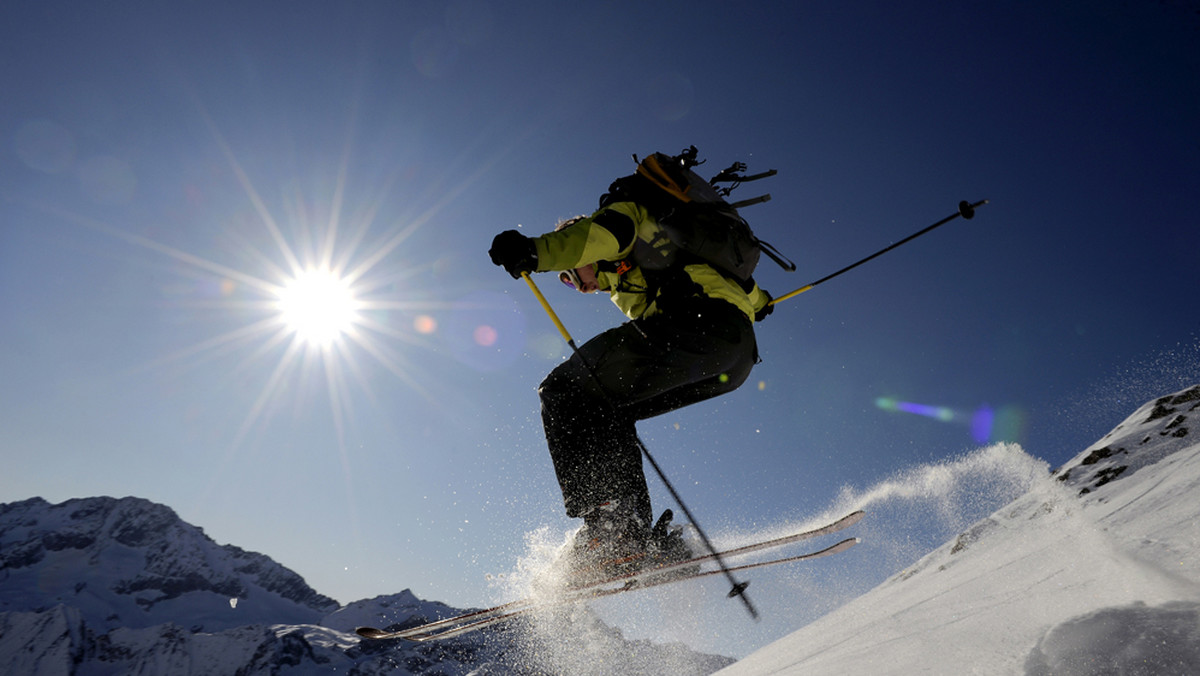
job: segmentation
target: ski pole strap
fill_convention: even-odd
[[[794,272],[797,268],[796,264],[788,258],[772,245],[762,240],[758,240],[761,252],[765,254],[786,271],[790,272]]]
[[[531,277],[528,272],[522,272],[521,275],[551,320],[559,331],[564,340],[574,349],[576,347],[573,339],[566,328]]]

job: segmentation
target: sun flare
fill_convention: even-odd
[[[347,333],[351,331],[358,319],[359,304],[350,285],[336,274],[326,269],[309,269],[302,272],[283,286],[279,294],[278,306],[281,321],[306,344],[316,346],[328,346]]]
[[[432,300],[433,293],[419,287],[412,298],[398,280],[418,281],[426,263],[406,263],[397,252],[410,236],[436,216],[442,206],[468,188],[469,180],[414,217],[391,215],[383,203],[389,189],[377,189],[375,196],[348,188],[350,145],[343,150],[343,160],[331,182],[307,194],[299,191],[277,196],[284,219],[272,214],[273,202],[259,192],[238,159],[235,151],[203,107],[199,110],[252,211],[221,230],[233,245],[236,264],[211,258],[50,205],[43,207],[47,212],[174,260],[190,294],[178,307],[189,313],[216,310],[224,330],[151,361],[154,366],[209,360],[240,351],[242,357],[230,372],[243,379],[251,368],[260,367],[261,385],[231,440],[230,453],[257,436],[288,402],[300,408],[323,383],[341,451],[354,401],[352,381],[372,400],[373,371],[378,367],[394,375],[425,400],[434,401],[435,395],[415,373],[422,365],[403,348],[440,349],[445,330],[436,311],[459,309],[457,303]],[[497,339],[485,330],[474,344],[490,346]],[[386,212],[391,225],[376,233],[372,230]]]

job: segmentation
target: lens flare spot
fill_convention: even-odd
[[[956,411],[947,407],[933,406],[902,401],[889,397],[880,397],[875,400],[876,407],[884,411],[909,413],[948,423],[957,423],[967,427],[973,440],[977,443],[985,443],[1003,441],[1020,441],[1025,425],[1025,415],[1018,407],[1006,406],[996,410],[985,403],[972,413]]]
[[[905,412],[946,422],[950,422],[956,419],[957,415],[953,410],[945,407],[934,406],[901,401],[886,397],[876,398],[876,407],[891,412]]]
[[[487,347],[493,345],[497,342],[498,336],[496,329],[488,325],[481,325],[475,328],[473,335],[476,344]]]
[[[972,417],[970,426],[972,437],[977,443],[983,443],[992,439],[992,432],[995,420],[995,414],[991,407],[984,405],[978,409]]]
[[[996,412],[994,421],[991,431],[990,441],[1008,441],[1019,442],[1023,441],[1027,422],[1026,412],[1017,406],[1008,405],[1001,408]]]
[[[437,322],[432,316],[426,315],[420,315],[415,318],[413,323],[415,332],[426,335],[434,333],[437,329]]]

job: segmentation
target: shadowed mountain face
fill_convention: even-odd
[[[212,631],[255,622],[309,623],[338,608],[337,602],[312,590],[300,576],[263,555],[216,544],[199,529],[182,521],[170,508],[137,498],[116,499],[104,497],[72,500],[54,506],[39,498],[0,506],[0,610],[40,610],[62,604],[79,608],[92,626],[143,627],[172,620]]]

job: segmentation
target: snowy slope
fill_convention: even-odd
[[[1024,495],[868,593],[789,636],[763,648],[719,673],[725,676],[772,674],[1200,674],[1200,453],[1200,385],[1146,404],[1111,432]]]

